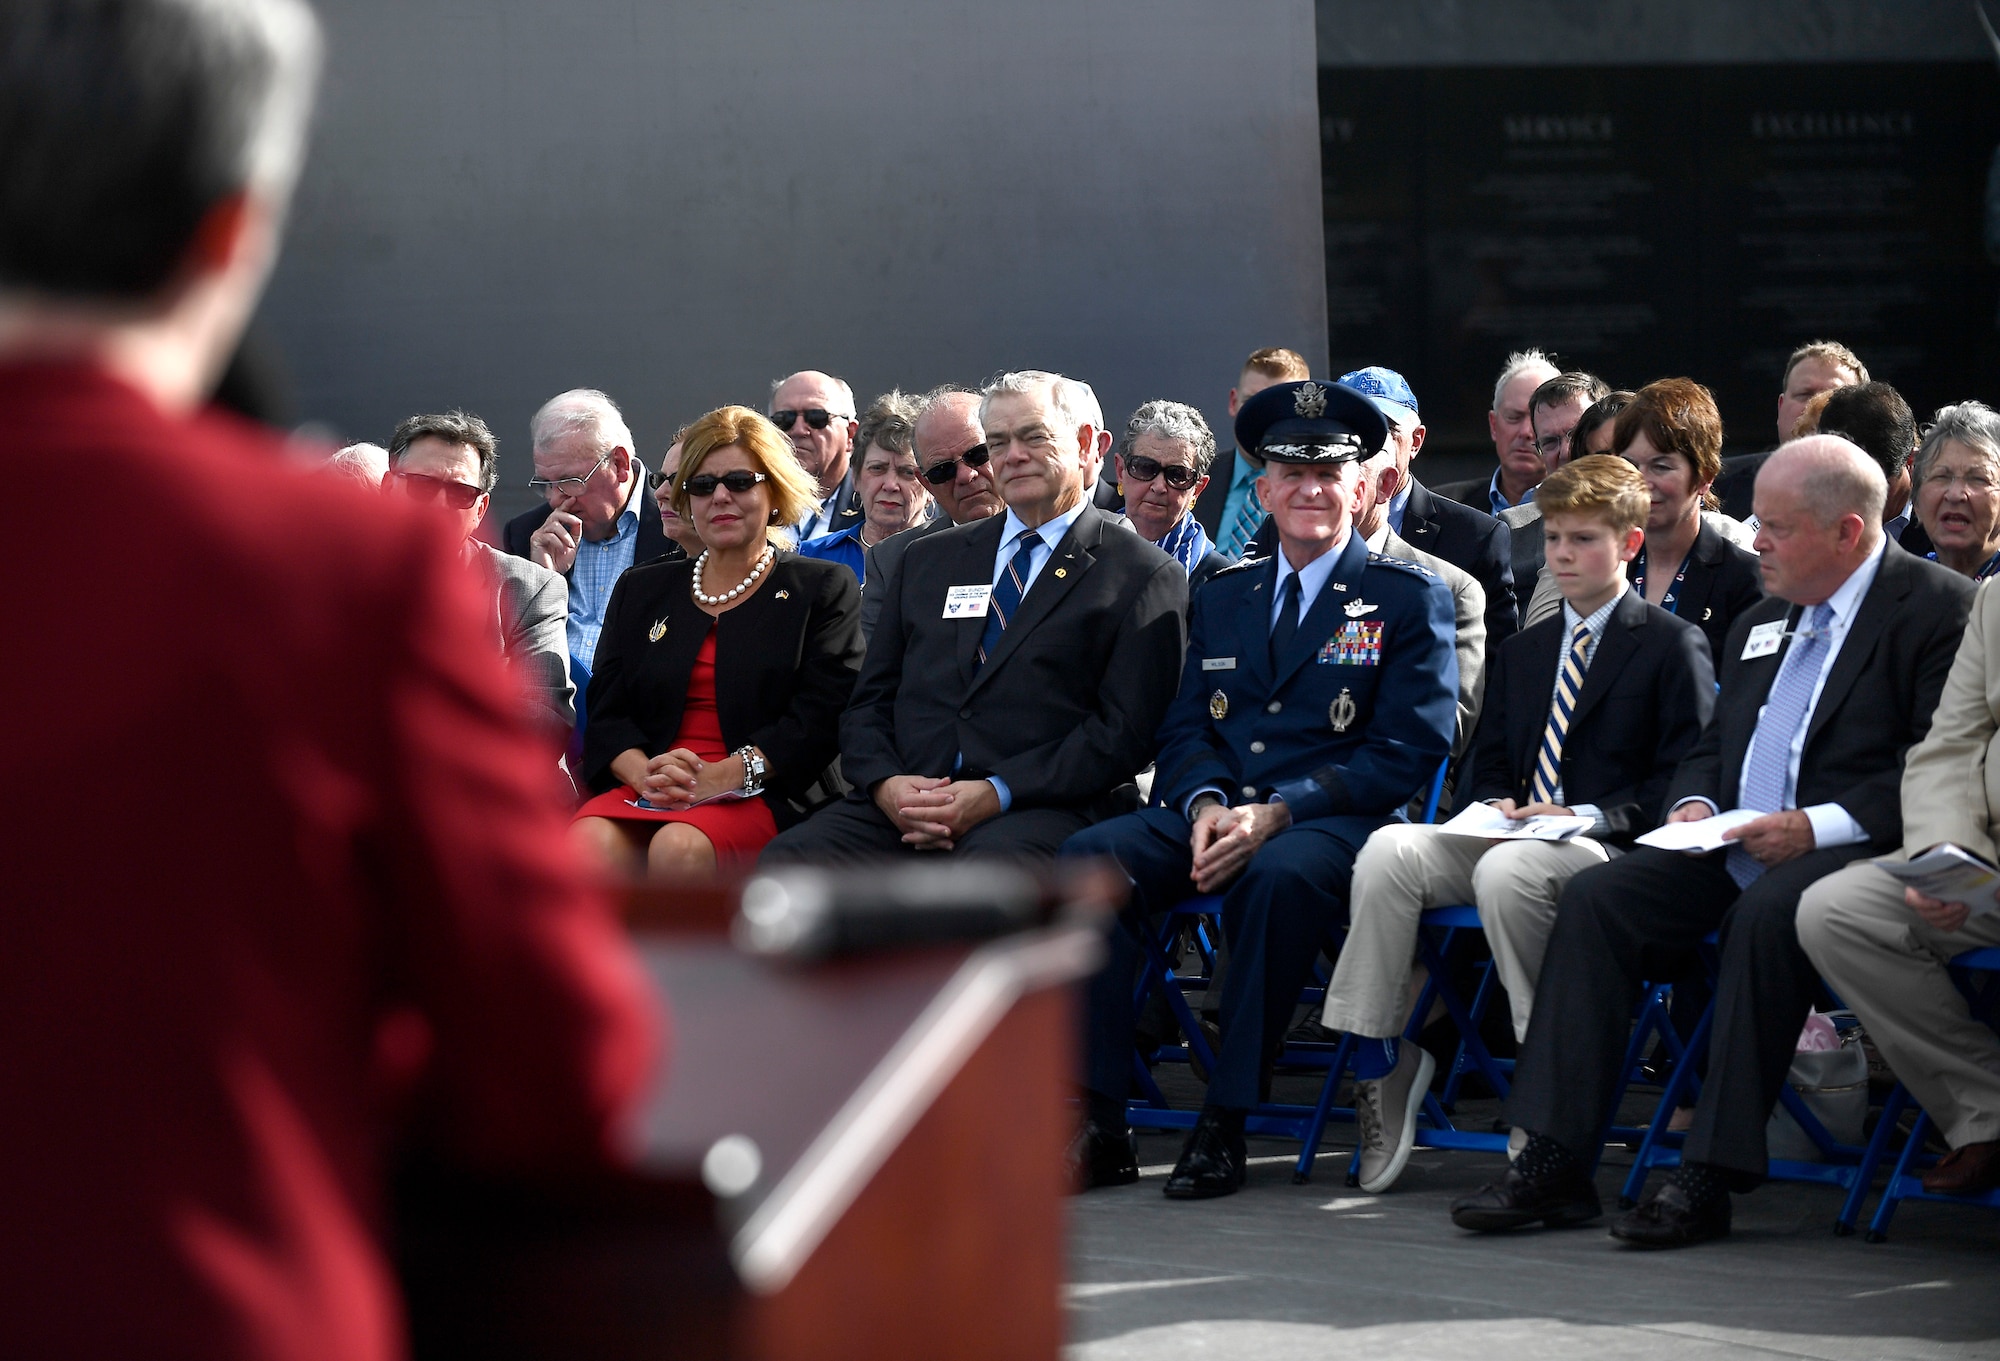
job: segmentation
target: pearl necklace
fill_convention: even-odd
[[[723,605],[752,588],[774,559],[774,549],[767,544],[762,554],[744,580],[729,591],[712,597],[703,591],[704,570],[710,554],[706,549],[698,558],[694,568],[692,589],[694,596],[699,603],[710,606]]]

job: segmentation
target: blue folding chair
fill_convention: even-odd
[[[1864,1238],[1869,1244],[1885,1242],[1888,1226],[1902,1200],[1917,1199],[2000,1208],[2000,1189],[1966,1197],[1925,1191],[1918,1169],[1936,1162],[1936,1157],[1923,1151],[1931,1124],[1929,1114],[1920,1110],[1895,1164]],[[2000,948],[1987,947],[1966,952],[1949,961],[1948,970],[1971,1006],[1974,1015],[1993,1025],[2000,1017]],[[1912,1099],[1900,1081],[1885,1107],[1869,1150],[1877,1163],[1886,1151],[1887,1137]],[[1859,1213],[1859,1192],[1850,1195],[1848,1223]],[[1877,1164],[1869,1163],[1870,1178],[1860,1185],[1864,1192]]]
[[[1209,895],[1184,900],[1166,915],[1158,930],[1142,940],[1148,961],[1134,999],[1136,1013],[1156,989],[1163,989],[1167,1004],[1187,1043],[1161,1047],[1150,1056],[1153,1062],[1189,1062],[1191,1056],[1212,1073],[1216,1059],[1187,1000],[1189,993],[1207,990],[1215,959],[1208,924],[1221,913],[1222,897]],[[1333,1105],[1353,1052],[1353,1037],[1344,1034],[1337,1043],[1288,1042],[1278,1056],[1277,1067],[1323,1071],[1318,1097],[1313,1105],[1262,1102],[1245,1117],[1245,1133],[1300,1140],[1302,1147],[1292,1175],[1295,1183],[1309,1182],[1326,1125],[1333,1119],[1355,1120],[1352,1108]],[[1199,1112],[1173,1108],[1155,1081],[1145,1057],[1135,1050],[1132,1062],[1139,1095],[1128,1101],[1128,1124],[1137,1129],[1192,1129]],[[1204,974],[1178,972],[1169,954],[1185,928],[1192,926]],[[1441,762],[1425,796],[1424,821],[1435,822],[1449,763]],[[1303,990],[1300,1000],[1310,1005],[1323,1001],[1326,978]]]
[[[1772,1180],[1832,1185],[1848,1193],[1834,1224],[1835,1234],[1851,1234],[1861,1200],[1873,1178],[1881,1153],[1872,1139],[1869,1145],[1850,1145],[1837,1140],[1788,1083],[1780,1088],[1779,1102],[1818,1150],[1824,1161],[1769,1159],[1766,1176]],[[1667,1129],[1675,1109],[1698,1098],[1700,1080],[1695,1070],[1709,1043],[1715,1004],[1712,997],[1690,1036],[1677,1056],[1650,1125],[1645,1130],[1619,1200],[1622,1209],[1636,1205],[1652,1168],[1679,1166],[1686,1135]],[[1718,970],[1718,935],[1710,932],[1699,953],[1712,990]],[[1894,1124],[1894,1118],[1886,1113],[1876,1132]]]

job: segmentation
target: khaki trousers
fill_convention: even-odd
[[[1953,955],[1978,947],[2000,945],[2000,912],[1971,917],[1959,931],[1947,934],[1929,927],[1905,904],[1901,885],[1873,864],[1855,863],[1812,884],[1800,897],[1796,930],[1805,953],[1842,1000],[1857,1013],[1882,1055],[1954,1147],[2000,1139],[2000,1036],[1972,1015],[1944,966]]]
[[[1440,834],[1435,826],[1395,823],[1374,831],[1355,862],[1350,892],[1350,926],[1327,995],[1323,1021],[1328,1027],[1366,1037],[1399,1036],[1407,1022],[1411,1000],[1409,982],[1421,912],[1432,906],[1474,902],[1510,1001],[1516,1039],[1525,1037],[1534,991],[1562,888],[1577,872],[1610,858],[1605,846],[1583,836],[1566,842],[1490,841]]]

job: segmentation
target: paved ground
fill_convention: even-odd
[[[1284,1159],[1251,1167],[1249,1186],[1233,1197],[1193,1204],[1166,1202],[1159,1187],[1180,1146],[1180,1135],[1141,1136],[1141,1164],[1153,1169],[1137,1186],[1091,1192],[1072,1201],[1072,1361],[1202,1358],[1333,1361],[1338,1354],[1396,1358],[1477,1357],[1484,1361],[1646,1358],[1908,1358],[1924,1361],[2000,1358],[2000,1213],[1924,1202],[1905,1202],[1883,1246],[1830,1234],[1839,1194],[1827,1188],[1775,1184],[1736,1201],[1735,1233],[1726,1241],[1673,1254],[1623,1249],[1598,1226],[1484,1238],[1462,1233],[1447,1220],[1447,1202],[1497,1176],[1497,1156],[1418,1150],[1398,1186],[1378,1198],[1344,1186],[1345,1158],[1323,1156],[1311,1185],[1290,1184],[1295,1144],[1252,1140],[1250,1155]],[[1614,1148],[1600,1173],[1599,1190],[1612,1205],[1630,1157]],[[1351,1126],[1335,1126],[1327,1147],[1351,1147]],[[1199,1090],[1168,1091],[1177,1104]]]

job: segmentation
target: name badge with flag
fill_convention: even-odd
[[[1345,623],[1336,634],[1329,638],[1316,657],[1319,664],[1372,666],[1380,665],[1384,624],[1376,620],[1353,619]]]

